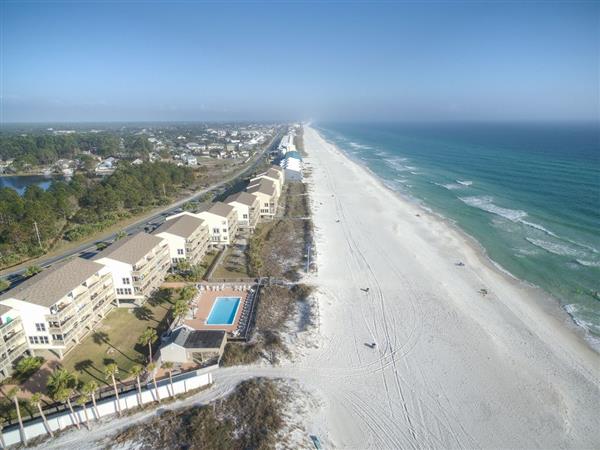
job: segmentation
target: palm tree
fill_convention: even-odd
[[[80,425],[78,420],[73,409],[72,404],[70,400],[73,390],[72,388],[64,387],[59,389],[59,390],[53,394],[53,399],[62,403],[66,402],[71,413],[72,417],[72,421],[75,426],[80,430]]]
[[[81,406],[83,409],[86,422],[86,428],[90,431],[89,418],[86,405],[87,401],[87,397],[85,395],[81,395],[77,400],[77,404]]]
[[[177,300],[173,308],[173,315],[176,321],[182,318],[187,314],[189,310],[189,306],[187,302],[183,300]]]
[[[149,355],[149,363],[153,362],[152,361],[152,345],[158,338],[157,334],[155,329],[148,327],[139,338],[138,341],[141,345],[148,345]]]
[[[154,384],[156,398],[159,403],[161,401],[157,385],[156,379],[155,368],[156,370],[156,365],[155,363],[151,363],[147,365],[147,370],[152,376]]]
[[[141,389],[140,376],[144,369],[141,365],[134,365],[130,370],[131,375],[135,376],[136,377],[137,387],[138,395],[137,393],[139,407],[140,406],[142,406],[142,394]]]
[[[111,363],[106,366],[104,371],[106,379],[111,379],[113,384],[116,400],[117,411],[120,417],[121,413],[120,401],[115,376],[119,371],[118,367],[116,363]]]
[[[21,435],[21,439],[24,445],[28,442],[26,437],[20,410],[20,407],[18,397],[19,390],[17,387],[13,387],[8,393],[8,397],[13,400],[16,409],[19,426]]]
[[[51,373],[48,379],[47,386],[49,394],[52,396],[62,389],[65,388],[75,389],[77,382],[77,377],[65,369],[61,368],[56,370]]]
[[[41,402],[42,394],[38,392],[33,394],[30,399],[30,404],[38,409],[39,412],[44,424],[48,434],[52,437],[54,436],[54,435],[48,423],[45,415],[41,406]]]
[[[98,385],[96,381],[95,380],[91,380],[86,383],[82,386],[82,391],[85,395],[89,395],[91,398],[96,419],[99,419],[100,417],[96,402],[95,393],[98,389]]]
[[[171,395],[175,397],[173,381],[172,379],[173,363],[174,362],[166,361],[164,362],[163,362],[161,367],[167,371],[169,376],[171,391]]]

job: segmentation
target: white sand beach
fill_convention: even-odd
[[[319,388],[325,399],[321,430],[330,444],[342,448],[600,448],[600,358],[573,331],[566,318],[543,293],[505,275],[494,267],[471,240],[437,217],[390,191],[365,169],[350,160],[311,128],[305,127],[305,144],[312,173],[312,196],[316,234],[322,343],[314,355],[309,352],[301,366],[314,368],[323,375]],[[375,340],[376,350],[364,345]],[[487,296],[478,292],[486,288]],[[454,265],[461,260],[465,266]]]

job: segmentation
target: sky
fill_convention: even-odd
[[[432,121],[475,120],[496,121],[599,120],[600,2],[492,2],[288,1],[284,2],[104,1],[53,1],[0,0],[0,72],[0,122],[274,120],[387,121]]]

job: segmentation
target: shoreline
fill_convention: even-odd
[[[312,170],[311,193],[318,271],[314,278],[318,287],[320,348],[305,355],[304,365],[342,373],[362,374],[360,382],[344,377],[345,387],[324,382],[317,387],[326,400],[321,419],[326,425],[322,431],[334,446],[361,448],[365,446],[392,447],[527,447],[548,448],[597,446],[599,437],[589,431],[600,426],[595,405],[600,401],[599,358],[567,313],[541,289],[504,272],[490,259],[477,241],[446,218],[386,186],[380,178],[307,125],[305,129],[306,160]],[[350,411],[331,402],[340,395],[354,405]],[[365,342],[377,342],[371,351]],[[456,267],[456,261],[463,261],[465,266]],[[361,396],[359,404],[349,400]],[[377,425],[371,428],[373,416]]]
[[[520,278],[512,273],[490,257],[485,247],[473,236],[458,226],[454,221],[428,206],[420,199],[389,187],[381,177],[370,168],[359,158],[355,158],[336,144],[324,138],[318,129],[311,127],[320,137],[344,157],[361,169],[369,176],[383,189],[397,197],[400,201],[419,209],[419,214],[427,214],[432,219],[440,222],[462,237],[465,242],[475,253],[479,253],[480,262],[504,278],[510,283],[515,283],[521,288],[530,291],[530,297],[541,310],[563,322],[561,326],[566,328],[566,331],[573,333],[578,339],[596,355],[600,356],[600,338],[590,333],[582,326],[578,324],[576,320],[566,309],[567,304],[562,304],[560,300],[542,287],[531,282]]]

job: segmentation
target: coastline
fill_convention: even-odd
[[[474,237],[461,228],[452,220],[423,203],[423,201],[410,195],[392,188],[359,158],[355,158],[334,143],[324,138],[317,129],[314,129],[324,141],[333,147],[344,157],[361,169],[385,190],[397,197],[401,201],[414,206],[420,210],[419,214],[429,215],[432,220],[438,220],[462,237],[464,244],[470,246],[472,251],[479,254],[481,264],[485,264],[489,269],[495,271],[501,276],[505,277],[507,282],[515,283],[521,288],[529,291],[525,301],[532,301],[540,310],[556,319],[559,326],[567,330],[561,330],[571,333],[594,353],[600,356],[600,339],[588,333],[585,328],[578,324],[574,317],[568,312],[560,300],[540,286],[518,277],[490,257],[485,247]]]
[[[380,446],[481,447],[531,447],[596,446],[600,438],[589,433],[600,424],[592,405],[600,402],[599,355],[591,348],[567,313],[546,292],[505,272],[488,257],[481,245],[449,220],[384,185],[383,181],[311,128],[305,126],[305,144],[313,176],[312,197],[319,273],[314,277],[319,290],[321,348],[315,355],[307,354],[306,361],[312,368],[316,361],[341,371],[362,371],[365,366],[377,366],[371,351],[365,354],[361,344],[371,336],[377,344],[381,368],[375,371],[383,382],[353,388],[366,390],[361,407],[394,417],[400,423],[383,423],[380,430],[364,430],[365,416],[347,418],[345,412],[327,402],[322,420],[328,424],[329,439],[334,445],[360,447],[376,441]],[[422,426],[421,432],[407,437],[398,427],[416,428],[415,420]],[[378,440],[382,431],[398,440]],[[436,399],[442,391],[445,402],[442,406]],[[324,395],[330,397],[338,388],[331,387]],[[456,261],[464,261],[465,267],[456,267]],[[485,296],[479,293],[480,288],[489,291]],[[367,433],[364,438],[353,428]],[[368,288],[366,295],[359,291]]]

